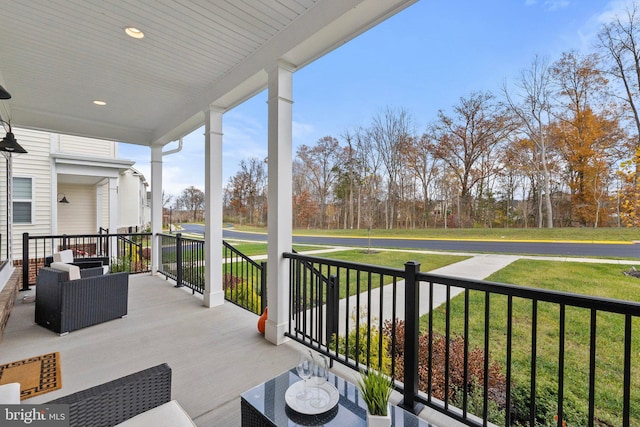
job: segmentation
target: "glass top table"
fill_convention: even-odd
[[[338,404],[333,408],[323,414],[313,415],[300,414],[289,407],[285,400],[285,393],[290,386],[301,380],[294,370],[290,370],[241,394],[242,427],[249,427],[275,426],[279,427],[300,426],[355,427],[359,426],[366,427],[366,405],[361,397],[357,386],[336,375],[329,373],[329,383],[336,387],[340,394]],[[391,405],[391,411],[392,427],[435,427],[398,406]],[[314,386],[309,382],[309,388]]]

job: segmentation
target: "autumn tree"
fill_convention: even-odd
[[[553,206],[551,200],[551,180],[549,144],[547,132],[551,119],[551,109],[552,111],[550,72],[547,60],[537,55],[528,69],[522,70],[518,79],[515,83],[516,93],[512,94],[505,86],[503,90],[510,110],[516,115],[520,122],[521,130],[529,141],[533,142],[532,149],[536,150],[532,157],[541,176],[542,185],[539,191],[539,228],[543,225],[543,204],[544,200],[545,225],[548,229],[553,227]]]
[[[307,190],[303,190],[299,193],[293,195],[294,228],[310,228],[312,224],[312,221],[318,213],[318,207],[311,194]]]
[[[182,191],[180,198],[180,203],[186,209],[192,213],[192,219],[194,222],[198,220],[198,211],[202,211],[204,208],[205,193],[193,186],[190,186]]]
[[[452,173],[456,175],[459,184],[461,209],[466,220],[473,220],[473,211],[472,188],[496,171],[491,168],[483,168],[483,161],[487,156],[491,156],[500,144],[505,142],[508,135],[514,131],[514,123],[509,114],[495,101],[495,97],[490,93],[474,92],[467,98],[461,98],[459,103],[454,107],[453,115],[448,115],[440,109],[438,116],[438,120],[431,126],[428,137],[433,141],[433,155],[444,162]]]
[[[628,226],[640,226],[640,79],[640,19],[638,5],[635,1],[624,13],[617,15],[608,23],[604,24],[598,36],[600,48],[611,62],[611,66],[607,70],[610,74],[621,86],[623,95],[621,97],[630,113],[629,118],[635,130],[635,136],[630,147],[630,153],[627,159],[621,163],[620,173],[626,186],[622,190],[621,201],[623,217]]]
[[[555,62],[551,69],[554,81],[558,87],[560,107],[556,116],[558,120],[551,126],[552,136],[556,140],[565,161],[568,174],[567,181],[571,191],[572,220],[582,226],[598,226],[596,218],[601,219],[600,214],[605,190],[608,186],[610,166],[614,150],[617,146],[622,134],[614,113],[616,109],[604,104],[603,93],[608,82],[598,66],[598,57],[594,54],[582,56],[574,52],[563,53],[561,58]]]

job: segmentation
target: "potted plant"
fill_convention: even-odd
[[[362,397],[367,406],[367,427],[389,427],[391,423],[391,419],[389,409],[389,399],[393,388],[391,380],[380,371],[369,369],[360,373],[360,377],[357,381]]]

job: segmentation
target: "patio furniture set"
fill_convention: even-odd
[[[40,269],[36,281],[35,323],[62,335],[75,330],[126,316],[128,305],[128,281],[129,273],[125,272],[113,273],[108,273],[108,266],[103,266],[101,261],[91,261],[90,263],[74,262],[72,250],[67,250],[55,254],[49,266]]]
[[[109,273],[108,266],[103,266],[101,260],[93,260],[87,263],[75,261],[71,250],[54,254],[47,262],[48,266],[40,268],[36,281],[35,320],[37,324],[62,335],[78,329],[127,316],[129,272]],[[69,427],[101,426],[142,427],[150,426],[165,427],[194,427],[194,423],[177,401],[171,399],[171,368],[165,363],[50,401],[45,405],[68,405]],[[20,405],[20,383],[0,384],[0,404]]]

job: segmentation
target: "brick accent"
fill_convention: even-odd
[[[21,274],[21,270],[16,268],[14,272],[6,285],[0,293],[0,343],[11,312],[18,295],[18,291],[21,286],[20,282]]]
[[[45,258],[33,258],[29,260],[29,284],[35,284],[37,272],[41,268],[45,266]],[[21,259],[13,261],[16,271],[19,271],[19,275],[20,287],[22,287],[22,269],[23,263]]]

